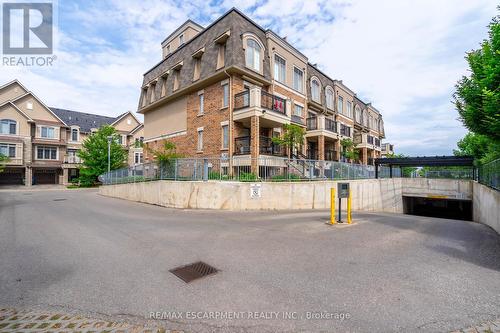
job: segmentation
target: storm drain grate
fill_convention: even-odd
[[[58,199],[53,199],[53,201],[64,201],[68,199],[60,198]]]
[[[195,263],[184,266],[178,267],[169,271],[181,279],[185,282],[188,283],[192,281],[209,275],[215,274],[219,270],[205,263],[200,261]]]

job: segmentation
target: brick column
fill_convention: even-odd
[[[338,138],[336,141],[335,139],[335,143],[336,159],[338,161],[340,161],[340,155],[341,157],[340,152],[341,148],[340,141]]]
[[[366,165],[368,164],[368,160],[367,149],[365,146],[363,149],[362,147],[362,164]]]
[[[320,135],[318,138],[318,159],[320,160],[324,160],[325,158],[325,139],[324,135]]]
[[[251,121],[251,127],[250,136],[251,134],[250,143],[250,148],[252,161],[251,162],[251,172],[258,176],[258,171],[259,171],[257,158],[259,157],[259,137],[260,133],[259,126],[260,128],[259,120],[260,120],[258,116],[252,116]]]
[[[32,168],[30,167],[26,167],[25,170],[25,186],[32,186]]]

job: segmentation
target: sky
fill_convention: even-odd
[[[393,143],[397,153],[413,156],[451,154],[457,141],[467,133],[460,122],[452,101],[454,86],[461,76],[468,74],[465,53],[479,47],[480,42],[487,37],[487,26],[497,11],[497,0],[460,1],[456,0],[348,0],[344,1],[304,0],[253,0],[243,1],[221,0],[215,1],[139,0],[84,0],[78,1],[60,0],[56,3],[55,51],[56,59],[52,67],[12,67],[0,66],[0,85],[17,78],[48,105],[78,111],[115,116],[129,110],[136,112],[143,74],[161,59],[161,41],[188,18],[206,26],[232,7],[237,7],[264,28],[270,28],[297,48],[330,77],[341,80],[365,102],[371,102],[383,115],[387,142]]]

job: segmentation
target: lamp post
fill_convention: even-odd
[[[110,154],[112,139],[113,141],[113,136],[107,136],[108,144],[108,172],[110,172],[110,162],[111,164],[110,158]]]

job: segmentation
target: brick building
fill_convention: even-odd
[[[204,28],[189,19],[162,42],[163,59],[144,75],[138,112],[144,114],[144,136],[146,145],[157,147],[167,140],[176,144],[178,152],[190,157],[229,157],[232,162],[239,160],[238,165],[251,164],[252,172],[259,173],[259,157],[268,156],[267,164],[271,158],[292,155],[296,160],[305,159],[336,161],[342,160],[340,140],[350,138],[356,143],[360,153],[360,163],[371,164],[375,158],[380,156],[380,141],[384,136],[382,114],[370,104],[362,101],[340,80],[332,79],[308,61],[307,57],[271,30],[265,30],[235,8]],[[272,142],[271,137],[283,135],[283,125],[291,123],[302,126],[306,131],[304,145],[297,151],[288,152]],[[153,156],[145,156],[150,161]],[[277,167],[280,159],[276,158]]]

